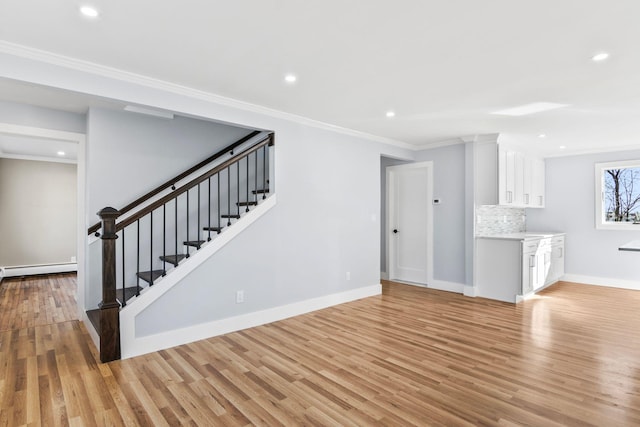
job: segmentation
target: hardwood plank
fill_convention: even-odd
[[[17,425],[86,426],[216,425],[231,426],[262,425],[549,425],[640,425],[640,292],[563,283],[552,286],[533,299],[514,305],[399,284],[383,283],[383,294],[301,316],[122,361],[102,365],[84,326],[72,318],[76,311],[71,298],[76,279],[57,275],[3,282],[0,292],[0,427]],[[25,318],[10,318],[9,312]]]

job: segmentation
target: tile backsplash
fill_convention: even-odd
[[[486,236],[507,233],[517,233],[526,231],[526,218],[524,208],[517,208],[504,206],[490,205],[483,205],[476,208],[475,224],[476,230],[476,236]]]

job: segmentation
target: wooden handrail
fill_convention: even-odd
[[[187,183],[183,186],[168,194],[140,210],[135,214],[116,224],[116,232],[135,222],[149,213],[160,207],[169,201],[176,198],[208,179],[212,176],[243,159],[266,145],[271,146],[274,144],[273,134],[269,134],[265,139],[246,150]]]
[[[121,215],[130,211],[150,199],[164,190],[174,185],[179,181],[200,169],[206,165],[216,160],[228,152],[231,151],[262,132],[256,130],[241,138],[237,141],[219,151],[211,156],[185,171],[162,184],[153,190],[149,192],[122,208],[118,210]],[[88,228],[88,235],[95,233],[101,227],[101,223],[99,222]]]

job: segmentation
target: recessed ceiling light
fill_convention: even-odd
[[[80,7],[80,12],[85,16],[91,18],[96,18],[100,15],[97,9],[91,6],[89,6],[85,5],[85,6]]]
[[[285,81],[288,83],[295,83],[297,80],[297,76],[296,76],[293,74],[287,74],[285,77]]]
[[[63,151],[58,151],[57,154],[59,156],[64,156],[66,153]]]
[[[547,102],[537,102],[497,111],[490,113],[493,114],[499,115],[518,116],[522,116],[536,113],[555,109],[562,108],[568,106],[568,104],[562,104]]]
[[[387,111],[386,113],[386,117],[390,118],[395,117],[395,112],[393,111]]]
[[[543,133],[542,133],[538,135],[539,138],[543,138],[542,139],[547,137],[547,135]]]
[[[558,147],[560,148],[559,149],[563,150],[566,149],[566,146],[562,145]]]
[[[604,61],[604,60],[608,59],[609,55],[607,52],[602,52],[593,56],[591,59],[596,62]]]

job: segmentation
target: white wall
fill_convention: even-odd
[[[159,333],[165,328],[176,328],[215,320],[326,295],[338,293],[379,283],[379,200],[380,146],[374,143],[289,123],[281,123],[276,130],[275,158],[277,163],[275,178],[278,188],[278,205],[267,214],[187,277],[181,284],[164,295],[138,317],[139,334]],[[245,290],[245,304],[235,304],[235,290]],[[165,318],[170,306],[176,314],[176,323]],[[345,277],[350,271],[350,281]],[[187,301],[198,301],[195,305]]]
[[[618,281],[632,281],[636,283],[640,280],[640,253],[618,251],[619,246],[632,240],[640,240],[640,231],[596,230],[595,225],[595,163],[640,159],[640,151],[630,151],[552,158],[546,159],[546,209],[527,209],[527,230],[554,230],[566,232],[565,247],[566,247],[565,270],[570,279],[573,275],[576,280],[602,279],[594,281],[602,284],[614,284]]]
[[[269,259],[268,265],[258,264],[259,276],[247,271],[238,275],[228,287],[246,290],[246,304],[236,304],[225,297],[215,300],[221,293],[213,289],[209,290],[211,307],[205,316],[234,315],[250,310],[258,310],[373,285],[379,283],[380,263],[380,156],[409,158],[414,154],[404,149],[380,143],[359,135],[339,133],[309,121],[302,123],[291,121],[288,116],[257,108],[241,109],[213,97],[208,97],[169,85],[154,87],[154,83],[136,84],[109,77],[61,67],[0,53],[0,59],[4,64],[0,75],[32,81],[126,101],[247,126],[275,130],[275,179],[277,187],[278,203],[257,227],[252,240],[251,229],[247,230],[246,243],[229,246],[220,256],[228,260],[236,260],[237,264],[220,265],[212,259],[211,264],[203,265],[202,274],[194,273],[185,286],[193,286],[195,298],[202,297],[198,293],[208,269],[215,269],[217,277],[234,277],[238,269],[253,264],[242,264],[249,254]],[[91,195],[107,185],[101,167],[96,165],[97,153],[92,153],[94,129],[90,116],[88,178]],[[102,146],[104,155],[122,159],[123,152],[110,145],[120,143],[110,138]],[[127,184],[141,172],[133,161],[118,169],[127,177]],[[145,318],[149,325],[164,321],[168,313],[157,311]],[[88,214],[94,215],[94,211],[104,203],[92,197]],[[138,153],[142,157],[148,153],[135,147],[123,147],[126,153]],[[174,305],[176,319],[190,310],[188,306],[181,308]],[[351,280],[346,280],[346,272],[351,272]]]
[[[0,234],[1,238],[0,251],[0,266],[6,267],[69,263],[76,257],[76,248],[77,210],[76,165],[63,163],[0,158]]]
[[[122,207],[178,174],[251,132],[249,130],[207,121],[177,116],[172,120],[153,117],[129,112],[95,108],[91,108],[88,114],[87,127],[88,152],[87,156],[88,178],[88,194],[89,222],[94,223],[100,221],[95,213],[107,206],[118,208]]]
[[[416,152],[416,161],[434,161],[434,199],[441,199],[441,204],[434,206],[434,279],[453,283],[466,284],[465,269],[465,180],[466,174],[465,167],[465,144],[458,144]]]
[[[121,208],[151,190],[239,139],[250,132],[246,129],[213,122],[177,116],[171,120],[122,111],[97,108],[91,108],[87,116],[87,160],[88,202],[87,223],[91,225],[100,221],[96,213],[106,206]],[[101,255],[100,242],[95,242],[88,252],[88,274],[90,286],[86,294],[87,307],[95,307],[101,301]],[[162,268],[158,257],[161,253],[161,222],[157,214],[154,229],[155,252],[152,258],[146,245],[141,245],[140,258],[140,271]],[[127,230],[126,286],[135,286],[136,261],[135,226]],[[148,242],[148,218],[140,222],[141,242]],[[178,222],[184,224],[184,204],[186,195],[182,196]],[[186,240],[186,231],[180,228],[179,239],[179,253],[182,253],[182,241]],[[196,239],[197,223],[193,220],[190,225],[192,241]],[[173,210],[169,208],[168,217],[169,224],[173,222]],[[191,192],[191,205],[196,201],[195,192]],[[158,265],[150,267],[151,260]],[[121,273],[119,269],[117,277],[120,281]],[[175,250],[169,250],[167,254],[173,254]]]
[[[0,101],[0,122],[18,125],[57,130],[70,132],[85,133],[86,125],[86,118],[84,114],[74,113],[12,102]]]

